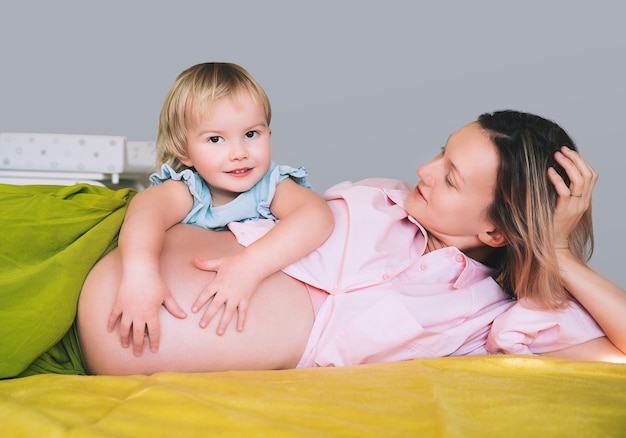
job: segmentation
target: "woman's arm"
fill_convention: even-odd
[[[563,249],[558,251],[559,266],[564,286],[585,308],[593,317],[609,339],[622,353],[626,353],[626,292],[621,288],[598,273],[577,258],[568,250]]]
[[[593,270],[570,251],[567,237],[591,205],[591,197],[598,175],[579,154],[567,148],[563,148],[561,152],[556,154],[555,159],[566,170],[571,182],[568,188],[561,178],[551,168],[549,176],[559,195],[554,216],[556,255],[563,285],[576,300],[580,302],[593,317],[611,342],[622,354],[626,353],[626,292],[620,287]],[[588,346],[581,344],[579,351],[582,353]]]
[[[540,354],[544,356],[557,357],[566,359],[583,360],[597,361],[619,363],[626,363],[626,355],[621,351],[606,337],[600,337],[580,344],[565,348],[561,350]]]

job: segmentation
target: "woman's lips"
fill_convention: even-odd
[[[414,192],[417,198],[423,200],[425,203],[426,201],[426,200],[419,186],[420,185],[417,185],[414,190]]]

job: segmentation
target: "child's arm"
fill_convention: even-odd
[[[196,261],[196,266],[201,269],[217,271],[217,276],[202,292],[192,306],[192,311],[197,312],[212,296],[213,299],[200,321],[200,326],[205,328],[221,307],[225,306],[217,330],[218,335],[224,333],[234,314],[237,310],[237,330],[241,331],[244,327],[250,298],[262,280],[305,256],[322,244],[331,233],[334,223],[332,213],[325,200],[312,190],[301,186],[288,178],[278,184],[270,209],[279,220],[268,233],[235,256],[206,261]]]
[[[191,208],[192,198],[185,184],[177,181],[169,180],[160,185],[147,188],[136,195],[131,201],[120,232],[119,244],[122,266],[122,275],[115,302],[106,327],[112,332],[119,319],[119,327],[121,343],[125,348],[129,346],[132,331],[133,351],[135,355],[142,355],[145,334],[147,332],[150,350],[154,352],[158,350],[160,338],[158,311],[162,303],[174,317],[183,318],[187,316],[174,299],[161,277],[159,265],[160,255],[166,230],[182,220]]]

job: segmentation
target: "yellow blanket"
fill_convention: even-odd
[[[151,376],[112,377],[43,374],[0,382],[0,421],[3,430],[11,436],[100,437],[279,436],[348,436],[405,437],[409,436],[494,437],[626,437],[626,365],[516,356],[473,357],[424,359],[403,362],[339,368],[230,372],[195,374],[162,373]]]

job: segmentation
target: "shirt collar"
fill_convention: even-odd
[[[443,249],[448,257],[456,263],[462,263],[464,266],[460,268],[459,274],[453,286],[459,289],[467,287],[476,282],[492,275],[495,270],[467,256],[456,247],[448,247]],[[407,191],[398,189],[384,189],[384,191],[389,198],[400,207],[404,208]],[[426,247],[428,233],[416,219],[407,214],[407,219],[418,227],[423,237],[424,245],[422,249],[422,254]]]

